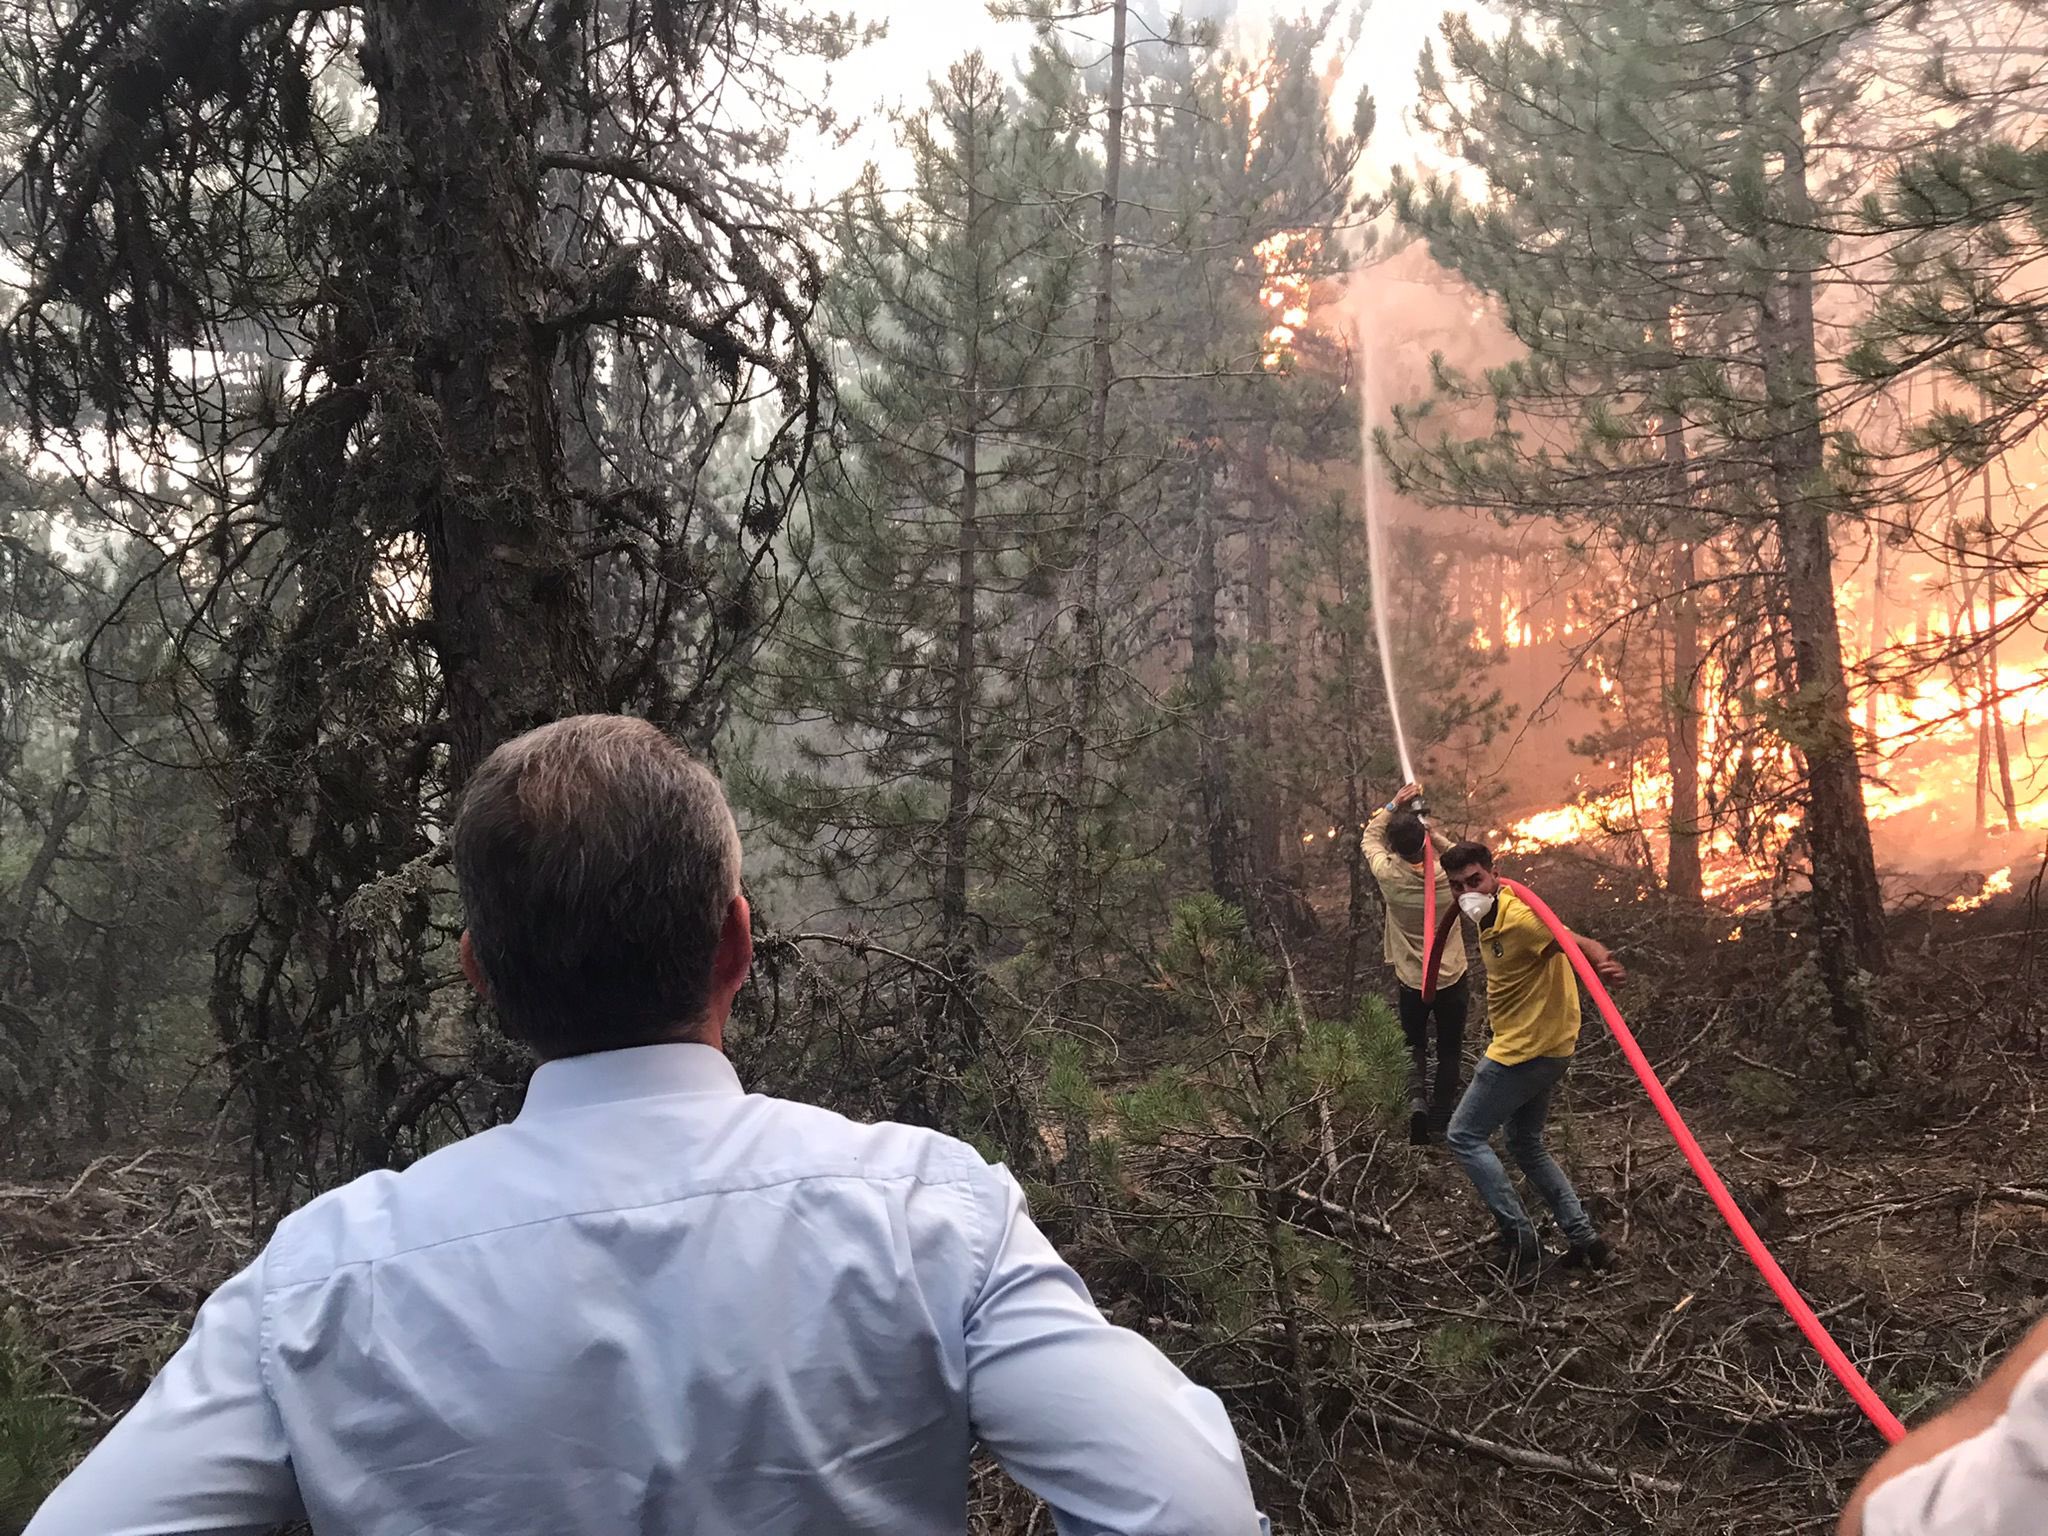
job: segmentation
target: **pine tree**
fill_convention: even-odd
[[[1334,227],[1354,206],[1348,180],[1370,126],[1370,101],[1359,102],[1349,134],[1334,129],[1326,87],[1313,62],[1330,23],[1279,24],[1264,54],[1248,58],[1180,51],[1153,61],[1140,82],[1133,164],[1132,288],[1146,297],[1129,322],[1145,338],[1131,369],[1146,376],[1129,390],[1130,507],[1154,545],[1172,540],[1184,576],[1155,586],[1160,623],[1125,640],[1180,685],[1166,699],[1177,728],[1154,743],[1158,763],[1146,779],[1184,786],[1184,802],[1150,806],[1169,838],[1187,826],[1207,888],[1228,903],[1246,902],[1265,921],[1284,900],[1277,875],[1279,827],[1297,819],[1272,772],[1295,678],[1274,652],[1288,599],[1273,577],[1300,533],[1317,475],[1353,461],[1356,417],[1345,396],[1343,353],[1308,317],[1309,294],[1342,271],[1343,252]],[[1264,688],[1247,691],[1253,665]]]
[[[1344,1329],[1358,1306],[1347,1240],[1371,1230],[1345,1205],[1339,1181],[1347,1162],[1385,1130],[1400,1102],[1404,1055],[1397,1026],[1383,1001],[1372,997],[1343,1019],[1315,1018],[1259,950],[1240,912],[1205,893],[1178,904],[1160,952],[1158,985],[1169,997],[1179,1032],[1201,1044],[1193,1066],[1170,1066],[1118,1096],[1102,1158],[1126,1208],[1142,1218],[1129,1237],[1148,1284],[1164,1295],[1168,1319],[1191,1332],[1206,1353],[1241,1362],[1249,1375],[1271,1382],[1274,1410],[1256,1417],[1282,1458],[1307,1475],[1307,1500],[1319,1505],[1340,1471],[1330,1460],[1325,1417],[1345,1393],[1329,1367],[1344,1354]]]
[[[1081,161],[1056,95],[1064,80],[1042,57],[1034,94],[1022,98],[977,54],[933,84],[931,105],[903,127],[915,174],[907,199],[893,206],[873,168],[840,210],[828,314],[846,353],[845,446],[813,493],[814,521],[797,534],[791,627],[770,658],[775,715],[810,731],[803,772],[755,782],[792,857],[838,883],[847,898],[960,962],[987,943],[991,893],[1021,878],[1047,910],[1058,901],[1056,882],[1034,859],[1040,791],[1023,769],[1043,759],[1020,713],[1036,659],[1027,598],[1052,582],[1047,550],[1073,479],[1061,447],[1072,435],[1082,354],[1071,338],[1085,251],[1044,189],[1072,183]]]
[[[67,443],[96,496],[130,498],[142,532],[176,552],[193,611],[181,629],[217,742],[235,861],[254,885],[250,918],[221,945],[215,1026],[273,1191],[433,1139],[419,1106],[450,1102],[447,1077],[422,1059],[439,990],[460,985],[450,954],[430,943],[429,905],[448,896],[434,840],[472,767],[509,734],[575,709],[632,709],[701,742],[718,724],[720,675],[752,642],[764,617],[762,569],[826,428],[827,374],[809,333],[820,275],[789,211],[756,175],[800,110],[783,84],[782,61],[843,50],[846,27],[758,5],[579,1],[228,5],[209,0],[119,0],[87,7],[19,7],[0,45],[23,112],[44,126],[23,156],[12,252],[31,280],[0,338],[0,363],[40,440]],[[393,895],[407,986],[383,992],[380,944],[341,915],[363,893]],[[518,1070],[485,1049],[451,1076],[486,1117],[503,1107],[490,1081]],[[752,91],[760,122],[737,127],[718,99]],[[583,409],[593,378],[613,387],[617,411]],[[349,1129],[329,1138],[337,1096]]]
[[[1900,403],[1908,427],[1879,470],[1886,500],[1899,510],[1876,554],[1881,563],[1893,545],[1937,554],[1961,592],[1963,614],[1947,644],[1908,646],[1884,657],[1882,618],[1872,616],[1873,680],[1908,688],[1916,676],[1946,671],[1979,700],[1979,827],[1984,828],[1994,760],[1998,766],[1998,803],[2008,827],[2018,820],[1997,662],[2000,646],[2036,622],[2044,563],[2035,552],[2040,511],[2029,491],[2027,458],[2048,409],[2048,388],[2037,359],[2048,349],[2048,307],[2028,276],[2048,251],[2048,221],[2042,217],[2048,160],[2037,134],[2048,100],[2048,78],[2013,61],[2039,49],[2041,22],[2028,8],[1952,0],[1908,12],[1897,48],[1915,67],[1904,107],[1925,103],[1949,125],[1936,143],[1888,160],[1855,211],[1862,235],[1884,252],[1889,268],[1882,292],[1864,316],[1845,366],[1859,382]]]

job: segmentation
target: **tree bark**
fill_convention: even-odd
[[[948,807],[945,823],[940,908],[942,939],[949,957],[958,957],[965,945],[974,719],[976,684],[978,521],[978,455],[981,418],[980,383],[980,349],[983,303],[978,235],[982,204],[977,179],[975,124],[970,120],[965,144],[966,242],[975,271],[970,297],[975,307],[967,328],[958,431],[961,481],[956,527],[954,588],[955,592]]]
[[[1862,791],[1861,768],[1852,726],[1836,604],[1830,523],[1833,501],[1825,480],[1812,269],[1809,259],[1771,251],[1775,271],[1759,298],[1759,343],[1770,428],[1768,450],[1792,651],[1794,730],[1807,769],[1808,799],[1805,832],[1810,858],[1818,953],[1836,1027],[1850,1058],[1864,1061],[1869,1053],[1868,1021],[1855,971],[1882,972],[1887,950],[1882,899]],[[1777,138],[1784,160],[1785,227],[1797,231],[1814,227],[1799,91],[1785,91]]]
[[[111,922],[100,929],[96,939],[97,959],[93,978],[85,1116],[88,1135],[97,1144],[105,1144],[110,1138],[114,1107],[126,1094],[126,1084],[121,1081],[119,1043],[125,1027],[133,1022],[121,1007],[122,940]]]
[[[25,941],[31,928],[34,908],[53,875],[69,832],[86,810],[90,796],[95,709],[88,692],[81,699],[67,774],[50,799],[42,837],[14,893],[11,934],[17,945]]]
[[[1873,580],[1866,655],[1868,683],[1864,704],[1864,734],[1874,751],[1878,739],[1880,690],[1876,684],[1878,659],[1885,649],[1886,582],[1888,574],[1886,566],[1887,541],[1882,532],[1873,530],[1872,541]]]
[[[1242,904],[1232,867],[1232,817],[1225,750],[1224,692],[1217,615],[1219,578],[1213,489],[1205,439],[1198,437],[1194,445],[1193,492],[1195,523],[1195,555],[1190,607],[1190,656],[1188,681],[1197,742],[1199,793],[1204,841],[1212,893],[1228,903]]]
[[[1362,836],[1368,800],[1364,779],[1366,752],[1359,724],[1371,706],[1352,625],[1348,620],[1338,625],[1345,768],[1347,902],[1342,984],[1342,1017],[1351,1020],[1357,1003],[1359,946],[1369,913]],[[1350,615],[1356,580],[1346,557],[1349,546],[1345,530],[1338,530],[1330,564],[1340,612]]]
[[[1088,748],[1099,698],[1104,646],[1099,613],[1104,530],[1109,516],[1108,413],[1112,376],[1115,262],[1123,149],[1123,121],[1128,22],[1127,0],[1112,0],[1112,33],[1104,141],[1104,181],[1099,203],[1096,289],[1091,335],[1091,394],[1086,440],[1082,545],[1072,623],[1079,652],[1065,746],[1064,789],[1060,809],[1060,920],[1068,962],[1072,962],[1081,913],[1089,891],[1086,814],[1092,799]]]
[[[2019,810],[2002,710],[1998,662],[1998,556],[1993,546],[1995,529],[1989,471],[1985,471],[1982,490],[1984,521],[1983,531],[1985,566],[1985,642],[1983,662],[1985,681],[1985,725],[1994,746],[2001,808],[2008,833],[2019,830]]]
[[[420,527],[428,550],[434,638],[446,693],[453,782],[460,784],[497,743],[549,719],[601,705],[596,645],[571,543],[551,380],[554,344],[536,326],[547,293],[541,235],[540,174],[521,101],[515,99],[514,8],[507,0],[379,0],[366,8],[362,69],[380,104],[377,131],[401,164],[402,193],[391,208],[401,247],[399,279],[414,330],[405,376],[384,383],[383,429],[423,439],[391,444],[391,454],[434,455],[424,470]]]
[[[1248,489],[1246,602],[1247,638],[1257,673],[1256,692],[1250,703],[1249,732],[1253,757],[1265,786],[1247,809],[1248,831],[1246,857],[1249,874],[1255,890],[1276,875],[1280,857],[1281,798],[1277,790],[1283,778],[1274,759],[1273,720],[1282,702],[1275,696],[1283,685],[1283,673],[1272,654],[1274,640],[1271,550],[1276,499],[1271,479],[1269,447],[1270,425],[1262,423],[1253,429],[1246,458]]]
[[[1672,802],[1667,840],[1666,889],[1676,899],[1697,905],[1704,897],[1701,861],[1700,730],[1701,655],[1697,593],[1696,531],[1687,517],[1678,522],[1679,547],[1672,560],[1671,580],[1675,595],[1670,611],[1673,668],[1670,696],[1666,702],[1667,750],[1671,768]],[[1689,464],[1682,419],[1668,412],[1662,422],[1664,461],[1668,478],[1667,493],[1674,508],[1690,507]]]

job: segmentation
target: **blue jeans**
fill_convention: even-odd
[[[1499,1158],[1489,1145],[1493,1133],[1505,1126],[1507,1147],[1525,1176],[1547,1203],[1571,1244],[1590,1243],[1597,1234],[1568,1178],[1546,1149],[1542,1138],[1553,1094],[1570,1066],[1570,1057],[1540,1057],[1508,1067],[1488,1058],[1482,1060],[1450,1123],[1445,1140],[1497,1222],[1505,1240],[1524,1245],[1535,1241],[1535,1230]]]

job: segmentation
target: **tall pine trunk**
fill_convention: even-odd
[[[1836,603],[1830,518],[1832,501],[1825,479],[1811,262],[1781,259],[1758,300],[1760,357],[1771,426],[1768,449],[1791,645],[1796,733],[1808,780],[1805,832],[1810,859],[1818,955],[1836,1029],[1852,1061],[1869,1058],[1869,1020],[1855,972],[1884,970],[1887,948],[1881,892],[1863,797],[1861,767],[1853,730]],[[1778,115],[1786,227],[1795,232],[1814,229],[1799,92],[1792,89]]]
[[[126,1083],[121,1080],[119,1042],[134,1030],[134,1017],[121,1007],[122,939],[111,923],[100,930],[95,945],[97,952],[91,989],[89,1050],[85,1100],[85,1121],[88,1134],[96,1144],[105,1144],[111,1136],[115,1107],[126,1095]]]
[[[1998,655],[1999,637],[1997,603],[1999,592],[1999,556],[1994,547],[1995,528],[1989,470],[1985,471],[1982,484],[1984,559],[1985,570],[1984,627],[1986,638],[1983,659],[1985,686],[1984,727],[1994,747],[2001,807],[2008,833],[2019,829],[2019,813],[2000,695]]]
[[[1195,522],[1195,554],[1190,601],[1190,640],[1189,687],[1196,734],[1200,809],[1211,891],[1224,902],[1242,904],[1231,861],[1232,823],[1226,754],[1225,696],[1217,609],[1220,581],[1214,496],[1205,431],[1195,442],[1192,479]]]
[[[30,931],[37,903],[53,877],[71,829],[89,807],[94,785],[94,762],[95,724],[100,719],[89,689],[82,690],[66,774],[51,797],[43,815],[43,836],[14,890],[9,937],[18,955]]]
[[[429,557],[434,640],[446,694],[452,777],[459,785],[496,744],[538,723],[602,703],[596,645],[572,546],[558,463],[560,448],[551,383],[554,344],[536,327],[547,293],[541,238],[540,174],[525,121],[530,107],[513,96],[515,8],[508,0],[379,0],[366,8],[362,69],[379,102],[377,133],[403,165],[404,198],[393,210],[402,244],[398,277],[416,320],[405,384],[425,399],[383,401],[386,430],[430,432],[434,462],[423,485],[420,524]]]
[[[1104,139],[1104,179],[1099,203],[1096,288],[1091,334],[1091,389],[1085,449],[1083,526],[1073,614],[1074,633],[1079,652],[1070,701],[1059,825],[1060,922],[1067,963],[1072,964],[1082,909],[1088,898],[1087,813],[1093,801],[1089,747],[1099,700],[1104,649],[1100,610],[1104,530],[1109,516],[1110,486],[1108,419],[1114,333],[1114,283],[1123,145],[1124,92],[1128,26],[1127,0],[1111,0],[1113,21]]]
[[[1280,854],[1281,802],[1278,790],[1284,779],[1274,758],[1273,720],[1282,703],[1276,695],[1286,675],[1274,662],[1272,548],[1276,503],[1269,462],[1270,424],[1253,427],[1246,460],[1248,485],[1246,604],[1247,639],[1259,680],[1250,707],[1249,727],[1252,756],[1265,785],[1246,809],[1248,825],[1247,868],[1255,891],[1277,876]]]
[[[1364,781],[1366,751],[1360,725],[1373,707],[1360,650],[1361,638],[1348,621],[1337,625],[1344,768],[1347,899],[1341,987],[1342,1017],[1351,1018],[1358,998],[1357,963],[1361,937],[1370,915],[1362,837],[1368,798]],[[1339,526],[1331,553],[1330,571],[1339,613],[1352,613],[1357,579],[1347,559],[1348,542],[1345,530]]]
[[[957,960],[965,949],[976,683],[979,454],[981,418],[980,383],[981,334],[985,309],[978,242],[981,208],[976,159],[976,126],[971,121],[965,144],[966,240],[975,274],[970,293],[974,309],[967,327],[958,432],[961,480],[955,544],[953,666],[950,694],[949,782],[940,899],[941,937],[948,957]]]
[[[1679,546],[1671,561],[1671,584],[1675,595],[1669,611],[1673,666],[1670,695],[1665,704],[1667,749],[1671,767],[1672,802],[1667,839],[1667,891],[1679,900],[1696,904],[1704,898],[1701,853],[1700,734],[1701,655],[1697,593],[1696,531],[1688,516],[1678,522]],[[1661,423],[1668,495],[1674,508],[1690,508],[1689,464],[1682,419],[1669,412]]]

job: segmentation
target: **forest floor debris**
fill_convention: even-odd
[[[1299,1188],[1288,1218],[1347,1245],[1356,1289],[1345,1323],[1312,1332],[1307,1354],[1341,1408],[1319,1425],[1335,1471],[1318,1487],[1299,1483],[1300,1448],[1271,1439],[1271,1408],[1286,1383],[1215,1374],[1215,1361],[1256,1357],[1218,1347],[1212,1332],[1119,1287],[1119,1255],[1086,1236],[1074,1248],[1112,1314],[1159,1340],[1230,1401],[1265,1498],[1288,1505],[1292,1528],[1480,1536],[1561,1528],[1782,1536],[1822,1531],[1879,1442],[1743,1260],[1613,1048],[1592,1023],[1552,1133],[1557,1151],[1623,1255],[1616,1271],[1590,1277],[1551,1266],[1531,1295],[1508,1294],[1483,1269],[1484,1215],[1446,1152],[1381,1137],[1333,1189]],[[1768,1017],[1735,1021],[1753,983],[1748,957],[1711,944],[1624,1000],[1645,1045],[1755,1222],[1826,1322],[1895,1409],[1910,1420],[1973,1379],[2013,1341],[2048,1298],[2048,1148],[2034,1132],[2044,1063],[1999,1044],[2024,1022],[1983,1015],[1944,1075],[1902,1058],[1893,1090],[1865,1098],[1811,1083],[1798,1041],[1773,1037]],[[0,1300],[43,1351],[86,1443],[133,1397],[180,1338],[201,1298],[250,1255],[254,1239],[237,1171],[199,1149],[164,1146],[89,1157],[63,1178],[0,1183]],[[984,1472],[975,1483],[978,1528],[1003,1533],[1048,1529],[1029,1501]],[[1321,948],[1301,962],[1310,1001],[1333,986]],[[1626,953],[1649,943],[1587,913],[1586,924]]]

